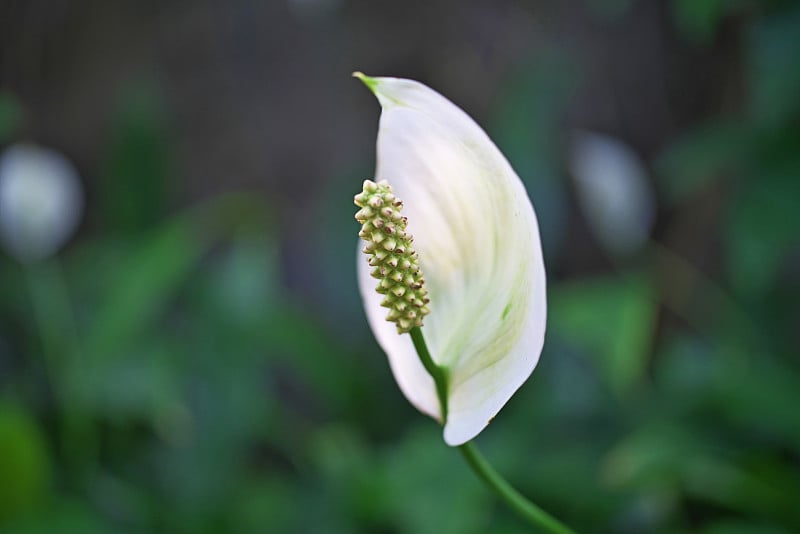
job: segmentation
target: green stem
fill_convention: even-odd
[[[474,472],[509,506],[517,513],[534,525],[539,527],[545,531],[558,534],[574,534],[574,531],[546,512],[522,495],[507,482],[485,459],[472,442],[468,442],[458,447]]]
[[[448,409],[447,400],[447,395],[448,379],[446,369],[436,364],[433,360],[429,352],[421,330],[418,326],[411,329],[410,334],[417,353],[423,365],[434,380],[441,408],[442,416],[442,423],[446,422]]]
[[[533,525],[553,534],[575,534],[572,530],[527,499],[509,484],[488,462],[480,453],[472,442],[468,442],[458,447],[470,466],[481,479],[486,484],[511,508]],[[442,409],[442,423],[447,420],[447,398],[448,378],[446,369],[438,365],[433,361],[420,328],[414,327],[410,332],[414,346],[423,365],[434,380]]]
[[[41,343],[42,362],[57,408],[61,413],[60,444],[62,456],[77,469],[91,467],[96,443],[92,424],[73,396],[72,372],[81,363],[76,360],[80,354],[75,318],[61,268],[57,259],[53,258],[44,262],[27,266],[26,272],[33,312]]]

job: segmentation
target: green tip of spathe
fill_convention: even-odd
[[[360,71],[356,71],[352,73],[353,77],[357,78],[363,82],[371,91],[377,95],[376,89],[379,83],[377,79],[367,76]]]

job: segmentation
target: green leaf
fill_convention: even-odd
[[[666,489],[679,487],[681,478],[681,467],[685,461],[710,450],[710,444],[706,443],[701,436],[687,428],[677,424],[656,420],[633,431],[611,449],[604,460],[602,472],[604,480],[612,487],[647,488]]]
[[[120,108],[116,116],[111,135],[110,156],[105,166],[103,179],[100,183],[99,201],[107,230],[129,233],[153,227],[162,218],[170,175],[170,146],[167,133],[165,106],[157,86],[146,83],[137,83],[122,95]]]
[[[136,335],[155,320],[194,267],[208,244],[193,233],[190,221],[180,220],[160,229],[133,248],[126,258],[122,259],[117,269],[105,273],[106,290],[102,293],[105,297],[96,315],[96,321],[92,326],[86,349],[91,358],[103,359],[127,346]]]
[[[426,425],[409,433],[405,439],[387,452],[384,465],[386,472],[384,491],[388,493],[388,505],[397,531],[404,532],[456,533],[469,532],[484,532],[490,529],[490,508],[495,501],[495,497],[466,466],[456,450],[442,445],[439,431],[432,425]]]
[[[751,110],[755,118],[760,124],[770,125],[789,123],[800,115],[800,71],[797,67],[797,59],[800,55],[800,5],[787,1],[783,10],[774,10],[769,16],[762,18],[751,33],[749,41],[748,75],[746,79],[750,82]]]
[[[646,365],[657,311],[656,300],[652,285],[645,276],[632,274],[616,278],[597,278],[559,285],[552,290],[550,298],[550,324],[553,331],[588,351],[598,369],[612,389],[619,394],[627,392],[639,381]]]
[[[683,482],[688,494],[697,499],[742,512],[751,516],[773,521],[795,529],[800,528],[800,517],[797,513],[797,503],[800,497],[797,474],[787,470],[780,462],[770,461],[771,466],[747,465],[734,463],[718,455],[687,459],[683,464]]]
[[[745,184],[731,212],[729,223],[725,228],[725,248],[729,273],[733,286],[745,295],[752,296],[764,295],[771,290],[784,262],[792,250],[796,249],[800,241],[797,231],[797,214],[800,209],[800,183],[797,178],[800,167],[800,159],[795,164],[774,170],[763,168],[759,177],[754,177]]]
[[[50,461],[43,436],[36,422],[31,415],[21,407],[5,402],[0,402],[0,478],[3,482],[0,486],[0,526],[15,518],[23,515],[35,508],[49,492],[51,473]]]
[[[115,530],[107,520],[101,518],[98,511],[92,508],[88,502],[80,501],[73,497],[56,497],[35,512],[9,525],[8,532],[15,534],[71,534],[79,532],[83,534],[106,534]]]
[[[796,385],[800,382],[800,374],[791,366],[766,354],[759,354],[746,365],[719,365],[714,376],[717,382],[714,393],[720,417],[735,424],[744,432],[760,435],[762,439],[770,439],[777,444],[784,444],[800,451],[800,426],[796,408],[799,398]],[[720,353],[734,352],[735,348],[728,347],[720,349]],[[716,354],[716,360],[721,361],[725,354]]]
[[[708,44],[712,42],[724,10],[725,5],[723,0],[673,0],[673,10],[677,25],[684,34],[692,40],[699,43]]]
[[[179,372],[171,360],[176,355],[164,341],[148,339],[126,347],[119,347],[113,357],[92,362],[88,365],[78,368],[74,368],[70,374],[70,383],[74,396],[81,399],[83,405],[91,408],[92,413],[105,416],[114,420],[137,419],[155,419],[166,411],[177,405],[177,396],[180,390]],[[181,428],[168,429],[177,433]]]
[[[790,530],[771,525],[755,522],[749,522],[741,520],[726,520],[717,522],[699,532],[703,534],[790,534]]]
[[[253,230],[234,237],[230,248],[218,263],[210,277],[207,297],[209,304],[217,308],[219,319],[241,327],[253,327],[262,323],[267,315],[274,310],[282,296],[279,285],[279,261],[277,244],[260,230],[258,236]]]
[[[752,152],[754,134],[745,123],[732,119],[716,119],[695,128],[667,146],[656,161],[656,173],[661,187],[671,203],[680,203],[716,181],[730,178],[741,172]]]

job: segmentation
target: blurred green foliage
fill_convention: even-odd
[[[157,224],[162,216],[171,172],[169,157],[171,149],[167,133],[168,125],[164,123],[167,112],[163,97],[153,83],[139,82],[125,89],[119,100],[118,109],[113,124],[113,135],[109,142],[108,157],[104,165],[100,205],[103,209],[103,220],[108,232],[130,232]]]
[[[0,91],[0,143],[8,142],[16,129],[20,120],[21,110],[21,106],[14,96],[10,93]]]
[[[34,509],[50,489],[50,470],[49,457],[44,437],[37,423],[25,409],[5,401],[0,406],[0,471],[7,481],[14,481],[9,484],[3,484],[0,490],[0,524],[5,523],[16,516],[27,513]]]
[[[273,201],[248,192],[229,192],[182,210],[169,210],[172,151],[168,110],[156,88],[146,85],[124,92],[105,158],[92,170],[103,177],[89,209],[100,224],[79,236],[60,257],[26,268],[3,256],[0,267],[0,532],[524,532],[525,528],[478,483],[456,452],[444,446],[437,425],[416,413],[401,396],[360,312],[354,270],[356,226],[350,201],[367,163],[350,163],[332,172],[326,189],[315,197],[316,230],[306,239],[302,266],[285,257],[292,216]],[[489,113],[490,131],[526,182],[540,217],[551,281],[548,340],[538,369],[479,440],[487,455],[515,486],[566,522],[585,532],[696,532],[724,534],[799,532],[800,528],[800,363],[798,356],[798,211],[800,199],[800,8],[790,2],[775,2],[759,11],[746,2],[674,0],[670,5],[677,26],[697,47],[713,41],[722,16],[743,16],[746,97],[742,110],[709,117],[677,135],[651,162],[661,206],[676,218],[711,197],[722,200],[718,267],[700,266],[655,240],[642,255],[575,275],[563,264],[572,209],[560,146],[565,109],[579,76],[567,52],[543,54],[509,75]],[[14,96],[0,92],[0,144],[13,139],[23,111]],[[635,2],[589,3],[604,21],[622,16]],[[310,293],[284,283],[293,269],[299,270]]]
[[[549,314],[553,332],[586,350],[597,359],[594,364],[605,379],[610,388],[620,395],[625,394],[643,378],[655,326],[657,303],[652,285],[641,275],[628,275],[605,279],[588,279],[561,285],[551,291]]]

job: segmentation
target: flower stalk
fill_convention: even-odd
[[[436,387],[441,409],[441,417],[443,425],[446,422],[448,405],[447,400],[448,378],[446,368],[437,365],[433,360],[428,350],[421,330],[418,326],[410,330],[410,334],[416,351],[423,365],[434,380]]]
[[[519,515],[525,519],[531,524],[539,527],[548,532],[555,534],[575,534],[575,532],[522,495],[514,488],[492,467],[471,441],[458,447],[469,465],[485,484],[491,488],[501,499]]]
[[[552,534],[575,534],[575,532],[521,494],[497,472],[479,451],[471,440],[458,447],[470,467],[482,481],[494,491],[496,495],[521,517],[532,525]],[[413,328],[410,333],[420,359],[436,383],[437,391],[444,391],[445,395],[442,407],[443,413],[446,414],[446,401],[447,379],[444,369],[436,365],[433,361],[428,350],[424,337],[420,328]]]

